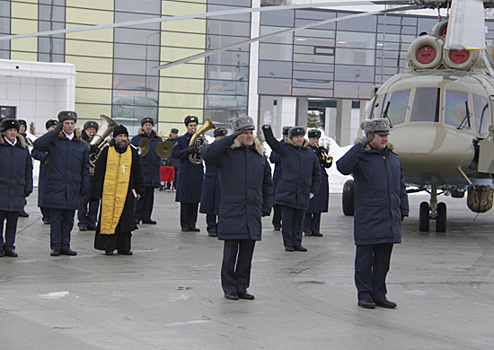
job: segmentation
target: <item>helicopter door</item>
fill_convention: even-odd
[[[493,125],[489,126],[486,131],[483,129],[487,126],[483,118],[489,120],[489,124],[492,124],[492,120],[491,117],[492,113],[481,98],[479,105],[479,109],[482,122],[480,126],[481,130],[478,130],[479,134],[485,135],[488,137],[481,139],[478,143],[479,149],[479,153],[478,172],[494,174],[494,144],[492,141],[492,136],[494,132]],[[491,105],[494,105],[494,98],[491,96]],[[475,115],[478,113],[474,111]]]

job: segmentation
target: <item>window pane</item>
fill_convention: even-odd
[[[115,42],[130,43],[138,44],[159,45],[160,43],[160,35],[154,35],[157,31],[142,30],[138,29],[116,28],[115,31]]]
[[[416,90],[410,117],[410,121],[414,122],[416,121],[439,122],[439,110],[440,88],[417,88]]]
[[[249,72],[248,67],[244,66],[238,66],[240,67],[232,66],[216,65],[212,65],[208,64],[206,67],[206,79],[231,80],[248,81],[248,76]]]
[[[151,19],[154,18],[160,17],[156,15],[137,13],[129,13],[115,12],[115,23],[131,21]],[[160,30],[160,22],[153,22],[155,23],[141,24],[134,26],[128,26],[125,28],[130,28],[147,29],[151,30],[156,31]]]
[[[383,107],[383,103],[386,96],[386,94],[382,94],[384,95],[379,95],[374,101],[373,111],[372,118],[375,119],[382,118]]]
[[[259,57],[260,59],[275,60],[292,61],[292,46],[290,45],[266,44],[262,43],[261,42],[259,52],[260,50]]]
[[[410,97],[411,89],[404,90],[398,91],[393,92],[389,101],[389,107],[387,113],[387,115],[393,125],[403,123],[405,119],[408,109],[408,105]]]
[[[236,67],[248,66],[249,62],[249,52],[231,51],[227,51],[212,55],[206,58],[206,62],[209,64],[225,65],[238,66]]]
[[[278,26],[293,27],[294,23],[294,10],[287,10],[283,11],[279,11],[261,12],[260,21],[262,25],[271,25]]]
[[[222,20],[240,21],[245,22],[249,22],[250,20],[250,13],[244,13],[242,14],[229,15],[221,16],[215,16],[215,19]],[[208,4],[208,12],[217,12],[222,11],[235,10],[235,8],[231,6],[212,5]]]
[[[291,78],[292,74],[292,62],[276,61],[267,61],[259,60],[259,76],[270,77],[287,78]]]
[[[238,22],[220,21],[207,19],[207,33],[212,34],[217,34],[221,35],[225,33],[236,36],[246,36],[246,37],[250,36],[250,23],[242,22]]]
[[[337,24],[337,30],[364,31],[373,31],[376,27],[377,16],[373,15],[372,16],[368,16],[351,19],[345,20],[340,20]],[[354,13],[338,13],[338,18],[345,17]]]
[[[293,43],[293,33],[287,33],[285,34],[277,35],[267,39],[263,39],[262,42],[267,43],[291,44]],[[262,26],[260,29],[260,35],[262,36],[273,33],[288,29],[289,28],[279,27]]]
[[[444,119],[445,123],[453,125],[458,127],[461,125],[466,128],[471,128],[466,117],[466,103],[468,103],[468,93],[463,91],[446,90],[445,99],[445,106]]]
[[[280,95],[291,95],[291,79],[277,79],[263,78],[259,78],[258,83],[258,88],[259,94]]]
[[[375,33],[364,33],[346,32],[338,31],[336,39],[336,46],[346,48],[359,48],[364,49],[362,48],[375,49]]]
[[[248,91],[248,82],[235,81],[215,80],[209,79],[205,81],[205,92],[211,94],[211,93],[219,95],[247,95]]]
[[[161,0],[141,0],[137,1],[133,0],[115,0],[115,11],[139,12],[143,13],[147,13],[160,14],[161,10]]]
[[[347,64],[370,65],[374,65],[375,59],[375,51],[373,50],[346,49],[341,48],[337,48],[335,58],[337,64]]]

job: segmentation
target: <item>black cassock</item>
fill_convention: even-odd
[[[126,252],[130,251],[130,246],[131,232],[137,228],[134,215],[134,196],[131,189],[135,189],[138,194],[144,196],[146,187],[143,176],[140,158],[135,149],[129,145],[126,152],[132,152],[132,161],[129,185],[124,207],[114,234],[100,234],[100,220],[98,223],[95,237],[94,248],[99,250],[112,251],[116,249],[120,252]],[[90,196],[90,200],[102,198],[105,175],[106,173],[107,161],[109,146],[102,150],[101,154],[96,163]],[[101,218],[101,208],[99,217]]]

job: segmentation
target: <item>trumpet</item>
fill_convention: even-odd
[[[325,151],[324,148],[317,143],[316,144],[316,153],[322,166],[327,167],[325,168],[330,168],[333,162],[333,157],[328,155]]]

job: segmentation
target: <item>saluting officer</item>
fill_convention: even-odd
[[[157,132],[153,130],[154,122],[153,118],[146,117],[141,120],[141,127],[138,132],[137,136],[133,137],[131,143],[137,147],[143,138],[149,138],[150,148],[146,156],[142,157],[142,169],[146,185],[146,192],[144,197],[136,203],[136,223],[140,223],[141,219],[143,224],[156,224],[156,221],[152,220],[151,218],[154,202],[154,190],[160,187],[161,183],[160,166],[161,168],[161,158],[156,153],[156,147],[162,140],[162,138],[158,136]]]
[[[201,199],[200,212],[206,214],[207,231],[210,237],[217,237],[217,215],[219,215],[219,210],[221,198],[221,189],[218,174],[218,169],[211,162],[205,161],[206,167]],[[214,131],[215,142],[221,139],[227,134],[227,128],[216,128]],[[211,146],[205,144],[205,148]]]
[[[386,308],[396,308],[396,303],[387,299],[386,278],[389,269],[392,250],[395,243],[401,243],[401,222],[409,213],[409,206],[403,170],[401,163],[398,157],[387,145],[390,126],[388,119],[381,118],[364,121],[365,138],[356,144],[336,162],[339,171],[344,175],[353,174],[355,190],[354,238],[356,247],[355,268],[355,281],[358,293],[358,306],[365,308],[374,308],[378,306]]]
[[[43,200],[47,177],[46,161],[48,156],[47,152],[39,151],[34,147],[31,154],[33,159],[40,161],[39,169],[38,186],[38,206],[42,214],[42,220],[44,224],[50,224],[50,213],[49,208],[43,205]],[[54,130],[58,124],[58,121],[54,119],[50,119],[45,123],[45,127],[48,132]]]
[[[309,143],[309,148],[317,154],[321,168],[322,177],[321,184],[318,191],[312,199],[310,199],[309,208],[306,213],[303,226],[303,230],[306,236],[322,237],[324,235],[320,233],[321,212],[328,212],[329,194],[328,174],[327,174],[326,169],[331,167],[332,163],[332,159],[327,159],[323,152],[327,155],[328,151],[326,148],[319,146],[319,142],[321,135],[321,131],[316,129],[312,129],[308,131]]]
[[[198,206],[201,199],[202,188],[203,186],[204,168],[202,162],[198,164],[193,164],[189,159],[189,154],[197,154],[201,151],[194,146],[189,146],[190,140],[197,130],[198,120],[198,116],[187,116],[184,121],[187,131],[185,134],[177,138],[177,142],[172,151],[172,157],[181,161],[180,168],[180,177],[177,185],[176,202],[180,202],[180,218],[181,230],[184,232],[199,232],[200,230],[196,226],[198,211]]]
[[[270,126],[272,121],[271,114],[267,112],[264,117],[264,122],[263,131],[266,141],[272,149],[282,156],[283,174],[277,192],[275,203],[282,205],[282,218],[283,224],[282,233],[285,250],[290,252],[297,251],[304,252],[308,250],[302,246],[302,226],[305,214],[309,207],[309,199],[312,198],[319,188],[321,180],[321,172],[319,162],[316,155],[308,147],[308,141],[304,138],[305,130],[303,127],[299,126],[294,127],[289,130],[289,138],[288,143],[282,144],[275,139]]]
[[[271,163],[275,164],[275,167],[273,175],[274,193],[274,200],[276,197],[276,190],[279,184],[280,179],[282,175],[283,169],[281,160],[281,156],[273,150],[272,150],[269,158]],[[272,222],[275,231],[280,231],[281,227],[282,227],[281,222],[282,217],[281,210],[281,205],[277,204],[273,201],[274,204],[273,209],[273,217]],[[282,130],[283,138],[279,143],[287,143],[288,139],[288,132],[291,126],[284,126]]]
[[[80,198],[80,202],[78,210],[78,223],[79,231],[96,230],[97,215],[98,215],[99,200],[95,201],[89,201],[89,192],[85,196]],[[90,144],[96,134],[99,127],[98,123],[94,121],[87,121],[84,125],[83,130],[81,134],[82,139],[85,141],[86,145]],[[92,182],[93,176],[90,176],[91,184]]]

